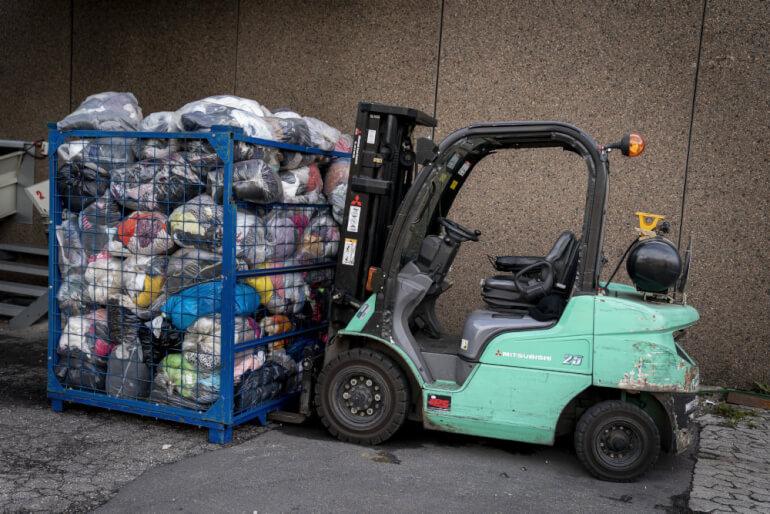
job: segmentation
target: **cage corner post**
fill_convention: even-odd
[[[236,261],[235,263],[236,220],[235,205],[232,198],[232,180],[234,152],[234,127],[213,126],[212,131],[212,144],[223,164],[223,214],[222,265],[221,318],[220,351],[221,355],[220,378],[220,405],[219,426],[209,427],[209,441],[213,443],[224,444],[232,440],[234,409],[234,384],[235,300]]]
[[[51,409],[55,412],[61,412],[65,409],[63,399],[51,397],[53,393],[63,390],[55,376],[55,369],[57,357],[56,350],[61,331],[60,316],[57,294],[60,281],[56,230],[61,223],[62,214],[56,177],[58,169],[57,155],[59,146],[63,143],[64,138],[56,123],[48,123],[49,163],[49,198],[48,263],[48,337],[47,360],[47,394],[51,402]]]

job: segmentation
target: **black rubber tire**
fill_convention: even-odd
[[[660,453],[660,435],[654,420],[645,411],[633,404],[621,401],[604,401],[591,406],[579,419],[574,436],[575,451],[579,460],[593,476],[602,480],[616,482],[631,482],[641,477],[653,467]],[[614,458],[606,456],[609,450],[602,450],[600,439],[607,428],[615,424],[622,425],[633,434],[634,440],[638,447],[634,452],[639,454],[633,456],[628,463],[613,465],[606,463]]]
[[[365,348],[356,348],[336,356],[324,367],[319,375],[316,389],[315,402],[318,415],[327,430],[339,440],[364,445],[374,445],[382,443],[395,434],[405,421],[409,407],[410,398],[408,382],[399,366],[390,358],[376,351]],[[342,384],[341,378],[349,373],[357,374],[362,373],[372,377],[379,386],[382,395],[383,411],[374,422],[373,426],[363,427],[355,426],[340,409],[348,409],[340,404],[337,393],[338,384]],[[331,402],[337,402],[335,407]]]

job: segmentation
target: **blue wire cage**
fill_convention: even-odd
[[[210,442],[225,443],[232,439],[232,427],[256,418],[264,425],[268,413],[297,400],[308,380],[308,365],[323,352],[328,325],[328,307],[340,234],[321,192],[323,168],[331,161],[349,158],[351,154],[247,137],[237,128],[221,126],[195,133],[59,131],[53,123],[49,128],[50,219],[48,393],[54,411],[61,411],[66,401],[208,427]]]

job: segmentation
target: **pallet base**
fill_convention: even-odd
[[[260,425],[267,426],[268,414],[280,410],[296,399],[299,393],[293,393],[277,399],[266,402],[260,406],[240,413],[232,417],[232,424],[225,424],[213,420],[211,415],[204,411],[197,411],[118,398],[107,396],[96,396],[91,393],[73,389],[65,389],[61,391],[47,391],[52,411],[59,413],[64,411],[65,403],[72,403],[99,407],[138,415],[188,424],[208,429],[208,442],[215,444],[226,444],[231,442],[234,428],[247,422],[256,419]]]

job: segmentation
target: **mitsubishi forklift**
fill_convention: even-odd
[[[388,440],[410,418],[428,429],[551,446],[557,437],[571,434],[578,459],[597,479],[632,482],[653,467],[661,451],[682,452],[690,443],[688,424],[698,386],[698,366],[679,344],[685,329],[698,321],[698,312],[686,303],[685,289],[690,251],[683,254],[664,236],[670,227],[662,216],[640,212],[638,232],[607,282],[599,281],[605,260],[602,251],[611,152],[633,157],[643,153],[644,139],[633,133],[605,146],[571,124],[548,121],[517,121],[474,124],[451,133],[437,146],[428,138],[413,139],[416,127],[436,127],[436,119],[418,110],[361,102],[357,114],[346,205],[332,300],[331,334],[314,387],[314,405],[323,424],[337,439],[370,446]],[[484,227],[466,227],[447,217],[454,200],[482,159],[501,150],[556,147],[577,154],[586,165],[587,189],[582,231],[554,234],[554,247],[543,256],[500,255],[491,260],[493,269],[477,290],[465,292],[482,306],[468,315],[461,334],[447,334],[435,313],[436,300],[451,287],[447,277],[460,246],[481,240]],[[624,260],[633,286],[610,282]]]

